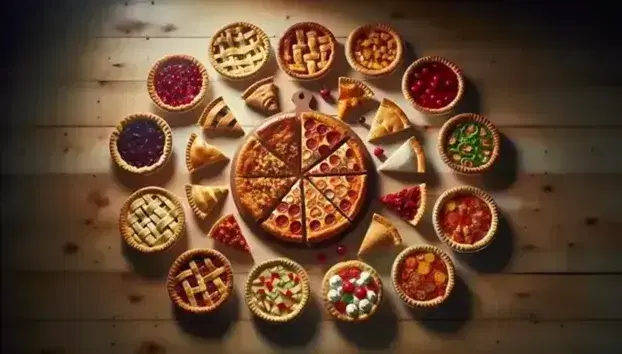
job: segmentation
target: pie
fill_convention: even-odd
[[[400,107],[394,102],[386,98],[384,98],[381,103],[372,122],[372,124],[368,136],[368,142],[376,142],[381,139],[406,130],[411,128],[412,126],[406,115]]]
[[[336,176],[314,177],[309,177],[309,179],[316,188],[330,201],[351,221],[357,216],[363,204],[364,198],[367,192],[367,175],[361,175]]]
[[[455,64],[441,57],[425,57],[417,60],[407,68],[402,80],[402,91],[406,99],[419,111],[430,114],[443,114],[452,110],[463,96],[464,88],[464,81],[461,69]]]
[[[460,114],[447,121],[441,129],[438,144],[441,157],[445,163],[455,170],[462,173],[477,173],[485,171],[489,169],[499,155],[500,143],[500,136],[498,130],[489,120],[482,116],[474,114]]]
[[[224,216],[215,223],[208,234],[211,238],[235,249],[248,253],[250,253],[250,249],[238,223],[233,214],[229,214]]]
[[[306,171],[323,158],[329,155],[348,137],[347,134],[349,128],[339,121],[326,115],[310,112],[306,112],[302,114],[302,129],[303,133],[302,140],[302,172]]]
[[[278,88],[273,81],[273,77],[270,77],[263,79],[256,82],[247,88],[242,94],[242,99],[244,99],[247,105],[256,110],[264,113],[271,114],[279,112],[279,99]]]
[[[186,165],[189,172],[194,172],[205,167],[228,161],[228,158],[217,148],[200,139],[197,139],[197,134],[192,133],[187,144],[186,151]]]
[[[415,137],[411,137],[399,148],[392,154],[389,157],[379,168],[380,171],[389,172],[412,173],[425,173],[426,169],[426,161],[423,149]]]
[[[187,111],[197,106],[204,97],[206,93],[208,84],[208,77],[206,69],[202,63],[196,58],[186,55],[169,55],[157,61],[152,67],[148,75],[147,86],[150,97],[159,108],[167,111],[176,112]]]
[[[333,34],[326,28],[319,24],[310,22],[296,23],[286,30],[279,42],[277,61],[282,70],[292,77],[297,79],[306,80],[318,79],[325,75],[330,69],[334,61],[336,40]]]
[[[252,24],[244,22],[237,22],[228,25],[218,31],[213,37],[209,46],[209,59],[211,64],[218,73],[227,78],[232,79],[241,79],[249,77],[255,74],[268,62],[270,55],[270,44],[268,36],[258,27]]]
[[[349,139],[334,152],[312,168],[308,173],[310,175],[334,175],[341,174],[345,175],[352,174],[361,174],[367,172],[366,162],[366,158],[363,156],[365,148],[357,139]]]
[[[401,252],[396,259],[392,267],[392,278],[394,287],[400,298],[408,305],[412,307],[432,307],[440,305],[449,295],[454,287],[455,277],[455,273],[453,263],[447,254],[438,248],[430,245],[419,245],[410,247]]]
[[[367,25],[359,27],[352,31],[348,38],[345,51],[347,60],[352,68],[366,75],[377,77],[383,76],[392,73],[399,65],[403,61],[404,52],[401,38],[394,29],[387,25],[383,24],[377,24],[375,25]]]
[[[178,241],[185,228],[185,218],[182,205],[174,195],[166,190],[158,187],[145,187],[133,193],[122,206],[119,219],[120,232],[127,244],[138,251],[148,253],[166,250]]]
[[[473,252],[485,248],[492,240],[496,231],[498,220],[498,214],[496,204],[489,195],[480,189],[474,187],[462,186],[447,191],[437,200],[433,214],[433,221],[435,229],[439,237],[457,251],[466,252]]]
[[[265,148],[258,138],[251,136],[242,147],[238,156],[236,163],[236,176],[243,177],[287,177],[292,176],[296,173],[284,162]]]
[[[350,226],[350,221],[315,187],[307,180],[303,180],[304,197],[305,207],[305,220],[307,243],[311,244],[320,242],[333,237],[338,234],[340,234]]]
[[[304,242],[303,235],[303,222],[302,218],[303,208],[301,182],[297,181],[290,190],[271,213],[269,217],[260,226],[270,233],[284,240],[292,242],[300,243]]]
[[[169,271],[167,279],[167,289],[172,302],[185,311],[200,314],[214,311],[226,302],[232,293],[233,285],[233,275],[231,264],[223,254],[214,250],[205,248],[199,248],[183,252],[174,262]]]
[[[347,115],[366,101],[370,100],[374,95],[374,93],[367,85],[360,81],[347,77],[340,77],[339,80],[338,108],[337,117],[343,121]]]
[[[362,242],[358,252],[358,256],[366,255],[376,250],[393,246],[398,246],[402,244],[402,239],[397,229],[389,220],[382,216],[375,213],[372,218],[370,225]]]
[[[245,284],[245,301],[253,314],[267,321],[280,323],[290,321],[299,315],[307,304],[309,297],[309,281],[307,273],[298,263],[286,258],[278,258],[261,263],[252,269]]]
[[[221,132],[242,135],[244,134],[242,127],[234,116],[230,109],[224,101],[222,97],[218,97],[207,105],[199,118],[198,123],[205,131]]]
[[[382,282],[380,276],[372,267],[365,263],[358,261],[345,261],[337,264],[330,268],[323,278],[322,285],[322,295],[324,303],[329,313],[337,319],[350,322],[357,322],[369,319],[377,310],[383,295]]]
[[[427,199],[427,192],[426,183],[405,188],[395,193],[390,193],[385,195],[380,198],[380,202],[393,212],[415,227],[421,219],[425,210]]]
[[[268,177],[249,178],[235,177],[235,187],[241,205],[256,221],[262,221],[273,209],[289,190],[296,180],[296,177],[284,177],[280,178]]]
[[[300,120],[294,115],[285,115],[259,127],[256,132],[257,135],[267,148],[296,171],[300,170],[300,139],[301,135],[300,131],[301,127]]]
[[[138,174],[150,174],[160,169],[167,162],[171,155],[172,151],[172,132],[170,126],[160,117],[150,113],[139,113],[128,116],[119,123],[110,136],[109,147],[111,156],[117,165],[126,171]]]
[[[220,203],[225,199],[228,193],[228,188],[224,186],[220,186],[214,187],[210,186],[194,185],[187,184],[185,187],[186,197],[191,208],[199,219],[206,219],[208,216],[216,207]]]

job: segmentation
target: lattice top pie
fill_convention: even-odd
[[[288,29],[280,40],[277,60],[281,68],[289,75],[294,78],[306,80],[313,79],[317,79],[325,75],[330,69],[334,61],[336,40],[333,34],[325,27],[316,23],[310,22],[296,23]]]
[[[185,227],[185,218],[183,208],[177,198],[167,190],[157,187],[146,187],[137,191],[129,197],[121,209],[120,218],[120,232],[128,245],[142,252],[152,252],[164,250],[173,245],[179,238]]]
[[[252,24],[243,22],[237,22],[228,25],[219,30],[214,36],[209,47],[209,56],[211,64],[219,74],[231,79],[239,79],[246,78],[255,74],[267,63],[270,55],[270,44],[267,35],[258,27]]]

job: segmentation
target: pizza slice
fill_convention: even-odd
[[[367,175],[349,175],[347,176],[337,176],[309,177],[309,179],[318,190],[330,201],[351,221],[356,217],[361,209],[367,189]]]
[[[207,235],[215,240],[238,250],[248,253],[250,253],[250,249],[238,223],[233,214],[229,214],[224,216],[216,222]]]
[[[302,200],[301,182],[299,181],[294,184],[290,190],[280,202],[270,215],[261,225],[263,229],[283,240],[291,242],[303,243],[303,226],[302,213],[303,209]]]
[[[372,124],[368,136],[368,142],[375,142],[381,139],[403,131],[412,127],[412,125],[403,111],[396,103],[388,99],[384,98],[381,103],[372,122]]]
[[[426,207],[427,197],[426,183],[422,184],[402,189],[402,190],[396,193],[390,193],[381,197],[380,200],[388,209],[397,214],[412,225],[416,226],[422,217]]]
[[[309,170],[308,174],[317,176],[343,174],[359,174],[367,172],[366,161],[363,155],[365,147],[362,146],[357,139],[349,139],[334,152],[310,170]]]
[[[350,221],[318,190],[314,187],[312,183],[305,179],[303,180],[305,211],[305,226],[307,243],[317,243],[336,236],[349,227]]]
[[[295,115],[291,116],[286,116],[277,119],[273,122],[259,128],[256,132],[263,144],[271,151],[290,166],[296,171],[300,171],[300,132],[301,128],[300,121]]]
[[[296,177],[278,178],[270,178],[266,177],[252,178],[235,177],[235,182],[236,192],[239,197],[239,201],[244,209],[255,219],[260,221],[267,217],[271,210],[275,208],[277,204],[289,190],[295,181]]]
[[[392,246],[398,246],[402,244],[402,239],[396,227],[386,218],[378,214],[374,214],[370,225],[362,242],[358,252],[358,256],[366,255],[372,251],[382,248],[386,248]]]
[[[425,155],[421,146],[415,137],[411,137],[386,160],[379,168],[380,171],[389,172],[412,173],[425,173],[426,165]]]
[[[343,123],[329,116],[313,112],[306,112],[302,114],[302,130],[303,134],[302,141],[302,172],[306,171],[323,158],[326,157],[336,150],[343,141],[347,139],[347,133],[349,128]]]
[[[284,162],[264,147],[262,143],[254,136],[250,136],[239,152],[236,163],[236,176],[243,177],[285,177],[294,176],[295,172]]]
[[[225,199],[228,193],[228,188],[224,186],[213,187],[211,186],[194,185],[186,184],[185,190],[189,205],[199,219],[205,219],[213,211],[215,207]]]

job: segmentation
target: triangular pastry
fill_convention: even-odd
[[[201,139],[197,139],[197,134],[193,133],[190,136],[186,149],[186,165],[189,172],[193,172],[204,167],[229,160],[220,150]]]
[[[339,84],[338,109],[337,115],[339,119],[343,120],[347,114],[367,100],[371,99],[374,95],[373,91],[368,86],[362,82],[348,77],[339,77]]]
[[[245,101],[247,105],[257,110],[268,113],[276,113],[280,111],[279,104],[278,88],[273,81],[273,77],[269,77],[256,82],[249,87],[242,93],[242,97]]]
[[[358,252],[358,257],[369,253],[374,250],[385,247],[398,246],[402,243],[402,239],[396,227],[386,218],[378,214],[373,214],[372,221],[362,242]]]
[[[242,128],[230,109],[224,101],[222,97],[217,97],[207,105],[199,118],[198,123],[204,130],[209,131],[228,132],[232,133],[243,134],[244,132]]]
[[[426,208],[427,200],[427,192],[426,183],[404,188],[398,192],[386,194],[380,198],[380,202],[390,210],[408,222],[413,226],[416,226],[421,219]]]
[[[412,127],[412,126],[406,115],[400,107],[394,102],[388,99],[384,98],[379,107],[373,120],[368,136],[368,141],[373,142],[377,140],[403,131]]]
[[[411,137],[386,160],[379,168],[380,171],[391,172],[416,173],[424,173],[426,169],[426,161],[423,149],[415,137]]]
[[[229,214],[224,216],[216,222],[209,232],[208,236],[225,245],[246,253],[251,253],[246,239],[241,230],[239,224],[233,214]]]
[[[190,185],[189,184],[185,186],[185,190],[189,205],[198,218],[205,219],[214,209],[220,202],[224,200],[228,193],[228,188],[224,186],[212,187],[213,186]]]

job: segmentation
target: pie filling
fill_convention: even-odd
[[[372,276],[369,272],[363,270],[358,267],[347,267],[342,269],[336,274],[329,278],[329,289],[327,293],[327,298],[338,312],[353,318],[363,315],[369,314],[378,302],[379,281]]]
[[[433,254],[435,253],[420,251],[422,252],[415,252],[410,255],[403,261],[399,274],[399,285],[406,295],[411,298],[420,301],[428,301],[445,295],[448,279],[448,271],[447,266],[440,256]]]
[[[289,70],[298,74],[312,75],[317,74],[326,69],[333,55],[333,50],[334,44],[330,35],[319,31],[309,26],[302,26],[291,30],[286,34],[282,40],[282,45],[281,58]]]
[[[463,195],[454,197],[444,203],[439,218],[440,227],[445,235],[457,243],[468,244],[473,244],[484,238],[490,230],[492,219],[492,214],[489,205],[478,197],[471,195]]]
[[[177,283],[175,286],[175,291],[184,302],[193,306],[203,307],[210,306],[219,301],[221,297],[225,294],[226,285],[228,281],[226,269],[223,264],[218,258],[201,255],[197,255],[190,260],[187,265],[182,268],[176,277]]]
[[[466,167],[478,167],[484,165],[490,161],[494,147],[494,142],[491,131],[485,125],[475,122],[462,123],[457,124],[450,133],[445,145],[446,153],[454,163]]]
[[[362,66],[368,69],[375,70],[380,70],[388,67],[397,59],[398,43],[392,35],[385,31],[377,29],[372,29],[359,35],[354,42],[353,51],[355,60]]]
[[[193,62],[187,59],[181,58],[173,58],[160,65],[156,72],[154,82],[155,89],[158,96],[165,104],[176,107],[190,103],[200,93],[203,83],[203,78],[199,67]]]
[[[131,121],[125,125],[119,135],[117,142],[117,149],[123,160],[130,165],[138,168],[152,165],[156,163],[164,153],[165,138],[165,134],[155,121],[147,119],[139,119]]]
[[[272,267],[264,269],[257,278],[253,279],[251,284],[252,300],[261,310],[267,314],[278,316],[284,316],[298,310],[303,300],[303,286],[300,277],[297,272],[286,266],[281,265],[277,265]]]
[[[408,79],[409,90],[415,102],[423,107],[435,109],[446,107],[457,97],[459,89],[458,84],[458,77],[454,70],[442,63],[438,62],[426,62],[416,67]]]
[[[230,215],[226,217],[216,226],[212,232],[212,237],[218,241],[230,246],[243,250],[248,250],[249,247],[244,236],[243,235],[238,223],[233,215]]]
[[[404,219],[409,221],[414,219],[421,205],[421,191],[419,186],[412,186],[414,187],[406,188],[397,193],[390,193],[380,198],[381,203],[382,203],[397,213]]]

